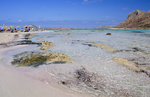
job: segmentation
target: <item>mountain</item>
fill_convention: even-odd
[[[119,28],[132,29],[150,29],[150,10],[149,12],[139,11],[141,10],[138,10],[134,11],[129,14],[127,19],[121,23],[120,24],[120,25],[115,26],[115,28]]]

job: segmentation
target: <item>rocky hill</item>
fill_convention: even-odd
[[[127,19],[121,23],[119,24],[121,25],[117,25],[116,28],[120,28],[135,29],[150,29],[150,10],[149,12],[139,11],[141,10],[138,10],[134,11],[129,14]]]

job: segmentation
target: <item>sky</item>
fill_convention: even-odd
[[[108,25],[117,25],[121,22],[126,19],[129,13],[135,10],[141,10],[146,11],[146,12],[150,10],[150,0],[0,0],[0,7],[1,11],[0,18],[0,27],[2,24],[11,25],[20,25],[33,24],[39,26],[45,26],[50,27],[48,26],[55,27],[60,27],[65,26],[75,28],[94,28],[99,26]]]

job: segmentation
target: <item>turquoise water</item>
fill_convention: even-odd
[[[150,32],[150,29],[71,29],[72,30],[80,30],[78,31],[82,30],[80,31],[84,30],[88,31],[89,30],[99,30],[112,31],[137,31],[146,32]],[[69,31],[70,29],[46,29],[50,31],[53,30],[62,30]]]

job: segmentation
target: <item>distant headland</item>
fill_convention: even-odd
[[[105,28],[120,29],[150,29],[150,11],[146,12],[140,10],[136,10],[132,12],[131,12],[128,16],[126,20],[122,22],[118,25],[114,26],[101,26],[97,28]]]

